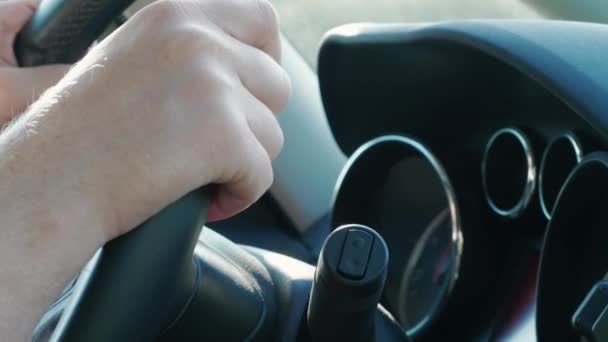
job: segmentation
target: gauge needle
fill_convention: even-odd
[[[443,250],[439,261],[434,273],[433,274],[433,283],[438,283],[441,276],[448,270],[449,264],[449,257],[452,245],[451,242],[447,244],[446,245]]]

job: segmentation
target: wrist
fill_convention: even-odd
[[[104,244],[108,240],[100,226],[108,224],[105,213],[103,213],[97,199],[88,192],[86,186],[79,187],[78,182],[82,180],[71,174],[69,159],[64,156],[69,150],[60,148],[62,144],[48,140],[57,140],[60,132],[53,132],[52,127],[62,125],[60,116],[46,111],[44,116],[39,112],[31,110],[0,134],[0,218],[13,229],[23,231],[40,230],[41,241],[31,241],[35,245],[54,242],[53,238],[61,239],[78,236],[79,241],[98,247]],[[35,120],[56,121],[56,125],[44,124],[39,127],[29,124]]]
[[[9,332],[13,338],[6,337],[10,340],[22,340],[30,334],[40,317],[64,287],[76,274],[104,241],[104,237],[96,234],[97,229],[91,229],[90,224],[96,222],[94,218],[85,218],[91,211],[81,204],[85,202],[68,195],[53,198],[45,194],[46,190],[44,183],[37,180],[45,171],[40,168],[36,169],[28,157],[28,150],[20,144],[14,144],[9,152],[5,151],[6,146],[0,135],[0,204],[0,260],[5,260],[4,267],[0,268],[0,305],[3,309],[0,315],[0,331]]]

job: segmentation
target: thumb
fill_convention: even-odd
[[[46,89],[55,85],[65,74],[69,69],[69,65],[47,65],[42,67],[26,68],[0,67],[0,125],[4,125],[14,117],[22,112],[40,96]]]

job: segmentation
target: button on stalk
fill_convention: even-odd
[[[347,225],[339,228],[330,234],[323,246],[316,271],[308,309],[308,328],[313,341],[372,341],[374,336],[374,315],[383,291],[387,274],[389,255],[387,246],[382,237],[371,228],[360,225]]]

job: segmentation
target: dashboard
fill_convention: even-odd
[[[583,336],[594,342],[608,339],[605,314],[608,303],[603,291],[608,265],[608,231],[604,212],[608,199],[608,117],[608,61],[604,56],[608,48],[608,26],[556,21],[494,21],[490,20],[427,24],[352,24],[329,31],[321,48],[318,71],[323,102],[331,129],[341,150],[349,157],[335,187],[331,219],[333,228],[352,223],[368,225],[378,231],[387,242],[390,254],[389,272],[382,302],[414,341],[460,340],[577,341]]]

